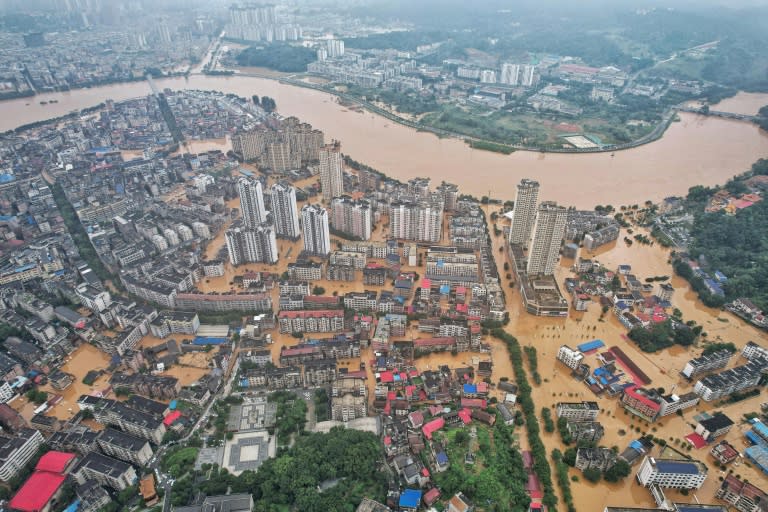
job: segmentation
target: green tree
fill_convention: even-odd
[[[629,475],[631,471],[631,467],[625,460],[619,459],[613,466],[604,472],[603,477],[606,481],[611,482],[617,482],[622,479]]]
[[[589,481],[594,483],[599,481],[602,476],[600,470],[593,468],[589,468],[583,471],[583,476]]]

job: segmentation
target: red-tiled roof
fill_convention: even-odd
[[[444,419],[441,416],[423,425],[422,430],[426,438],[432,440],[432,434],[436,431],[444,427],[445,423]]]
[[[657,403],[649,399],[641,394],[637,392],[635,387],[628,387],[623,392],[631,397],[636,399],[645,405],[657,411],[660,409],[660,404]]]
[[[66,452],[56,451],[49,451],[40,458],[35,468],[36,471],[45,471],[53,473],[64,473],[67,467],[75,457],[75,454]]]
[[[180,417],[181,417],[181,412],[179,411],[173,411],[168,414],[163,421],[164,426],[169,426]]]
[[[292,319],[297,318],[324,318],[343,317],[343,310],[318,310],[314,311],[281,311],[278,315],[279,318],[288,318]]]
[[[30,477],[12,499],[10,503],[11,509],[23,512],[38,512],[43,509],[52,497],[65,481],[66,476],[46,471],[36,471]]]

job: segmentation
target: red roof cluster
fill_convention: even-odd
[[[43,455],[36,466],[35,471],[27,480],[12,499],[9,504],[11,509],[22,512],[37,512],[44,509],[63,484],[66,478],[65,472],[75,458],[75,454],[64,452],[50,451]]]
[[[182,415],[180,411],[176,410],[171,412],[164,418],[163,423],[165,426],[169,426],[178,419]]]

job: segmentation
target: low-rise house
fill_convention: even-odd
[[[578,448],[575,463],[575,467],[583,471],[587,469],[595,469],[604,471],[612,467],[616,462],[618,458],[616,453],[612,450],[607,448],[600,447],[596,448]]]

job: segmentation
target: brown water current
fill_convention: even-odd
[[[194,76],[187,78],[157,80],[158,87],[177,89],[213,89],[249,97],[254,94],[275,97],[280,114],[296,116],[325,132],[326,140],[335,139],[342,141],[344,153],[393,177],[406,180],[416,176],[429,176],[435,181],[445,180],[458,184],[464,193],[513,199],[516,183],[523,177],[535,178],[542,183],[542,199],[556,200],[564,204],[588,208],[598,204],[631,204],[683,193],[694,184],[711,185],[725,182],[728,178],[747,169],[755,160],[768,154],[768,135],[749,123],[682,113],[659,141],[633,149],[612,153],[576,154],[550,154],[522,151],[506,155],[471,149],[458,139],[441,139],[430,133],[416,131],[369,112],[358,112],[338,104],[333,96],[322,92],[279,83],[273,80],[238,76],[227,77]],[[138,82],[41,95],[33,98],[8,101],[1,104],[0,130],[6,130],[27,123],[57,116],[110,99],[119,100],[150,94],[148,83]],[[713,108],[755,112],[761,103],[768,104],[768,95],[741,94]],[[59,103],[42,105],[38,102],[54,99]]]

